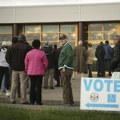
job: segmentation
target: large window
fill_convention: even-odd
[[[1,45],[2,41],[11,41],[12,39],[12,26],[0,26],[0,43]]]
[[[35,26],[31,25],[28,25],[24,26],[23,30],[26,36],[27,41],[32,41],[34,39],[40,39],[40,35],[41,27],[38,25],[33,25]]]
[[[107,40],[113,40],[114,39],[116,34],[117,34],[117,24],[113,23],[106,23],[108,24],[104,24],[104,39]]]
[[[103,41],[107,40],[112,41],[117,33],[117,29],[118,25],[117,23],[92,23],[94,24],[89,24],[88,27],[88,40],[92,40],[93,42],[97,41],[95,42]]]
[[[42,25],[42,35],[41,33],[42,37],[41,41],[44,43],[48,41],[50,41],[56,43],[58,41],[59,35],[59,26],[57,25]]]
[[[28,41],[30,42],[31,41],[34,39],[40,39],[40,40],[43,46],[47,41],[49,41],[54,43],[58,43],[59,42],[59,38],[60,34],[67,34],[68,36],[69,41],[72,46],[75,46],[75,43],[77,43],[77,35],[78,37],[77,32],[78,34],[77,28],[77,24],[52,24],[54,25],[50,24],[52,25],[27,25],[23,26],[23,33],[25,33],[27,40]]]
[[[113,44],[113,40],[118,33],[120,33],[119,30],[120,30],[119,27],[119,23],[90,23],[86,28],[89,28],[85,30],[87,31],[84,32],[88,35],[88,42],[89,42],[93,44],[94,52],[96,51],[96,48],[101,41],[106,42],[104,41],[108,40],[111,46]],[[94,57],[93,71],[94,69],[95,71],[97,67],[96,64],[96,58]]]
[[[76,41],[77,43],[77,31],[76,27],[78,26],[71,24],[73,25],[60,25],[60,34],[66,33],[65,34],[68,36],[69,42],[74,48]]]

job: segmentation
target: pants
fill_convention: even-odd
[[[40,105],[42,100],[42,82],[43,76],[30,76],[30,80],[31,84],[30,89],[30,100],[31,104],[34,104],[36,100],[36,104]]]
[[[104,63],[105,61],[105,68],[108,72],[108,75],[111,76],[112,75],[111,72],[110,63],[111,65],[111,59],[105,59]]]
[[[57,85],[60,86],[60,70],[59,72],[58,68],[55,69],[54,77],[57,82]]]
[[[89,77],[92,77],[92,64],[88,64],[88,71]]]
[[[19,83],[19,79],[20,81],[20,87],[21,99],[21,103],[23,103],[27,102],[26,97],[26,91],[27,83],[28,81],[27,76],[25,71],[16,71],[12,70],[12,80],[11,95],[11,102],[16,100],[16,93],[18,89]]]
[[[73,97],[72,89],[71,84],[71,79],[73,71],[73,70],[70,69],[66,69],[64,73],[62,70],[60,70],[61,76],[63,87],[63,96],[64,104],[74,104]]]
[[[48,85],[48,81],[50,78],[50,87],[53,87],[53,83],[54,75],[54,68],[50,69],[47,69],[44,79],[44,87],[46,87],[47,89]]]
[[[1,86],[3,78],[5,78],[5,87],[8,91],[10,87],[9,76],[9,67],[1,67],[0,65],[0,86]]]
[[[105,75],[105,70],[104,63],[104,59],[101,59],[97,61],[98,63],[98,78],[100,76],[104,77]]]

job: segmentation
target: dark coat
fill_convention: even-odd
[[[104,46],[105,45],[101,44],[97,46],[95,53],[96,58],[99,60],[104,60],[105,52]]]
[[[110,67],[112,71],[120,71],[120,41],[119,44],[118,42],[114,48],[114,51],[113,58],[112,58]]]
[[[107,60],[111,60],[112,59],[113,51],[110,45],[108,44],[106,44],[104,45],[105,53],[104,59]]]
[[[74,62],[75,66],[75,71],[79,73],[87,73],[87,52],[85,47],[80,45],[78,45],[75,50],[74,52],[76,53],[74,53],[75,57],[75,64]]]
[[[55,53],[52,47],[47,45],[45,45],[42,49],[46,54],[47,60],[48,58],[48,69],[55,68]]]
[[[27,52],[31,50],[31,47],[27,44],[21,41],[18,42],[10,47],[7,52],[5,58],[6,56],[6,60],[12,69],[12,70],[19,71],[24,71],[25,69],[25,67],[24,60]]]

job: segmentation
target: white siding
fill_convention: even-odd
[[[14,23],[15,22],[15,18],[14,20],[15,16],[15,9],[13,8],[0,8],[0,23]]]
[[[75,5],[77,6],[51,6],[53,7],[49,6],[33,7],[27,7],[29,8],[23,7],[16,8],[16,22],[20,23],[23,22],[54,22],[69,21],[75,21],[77,20],[78,22],[78,16],[79,6]]]
[[[37,23],[54,22],[67,22],[84,21],[105,21],[116,20],[120,21],[120,3],[112,3],[114,4],[108,3],[110,4],[94,4],[68,5],[56,5],[36,6],[30,6],[6,7],[0,7],[0,23]]]
[[[115,4],[105,5],[107,4],[103,5],[99,4],[101,5],[87,5],[81,6],[81,19],[79,20],[84,21],[104,21],[109,20],[107,21],[112,20],[120,20],[120,4]]]

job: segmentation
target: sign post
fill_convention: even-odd
[[[80,109],[85,110],[96,110],[113,111],[120,111],[120,80],[118,79],[114,79],[98,78],[81,78],[81,87],[80,104]]]

